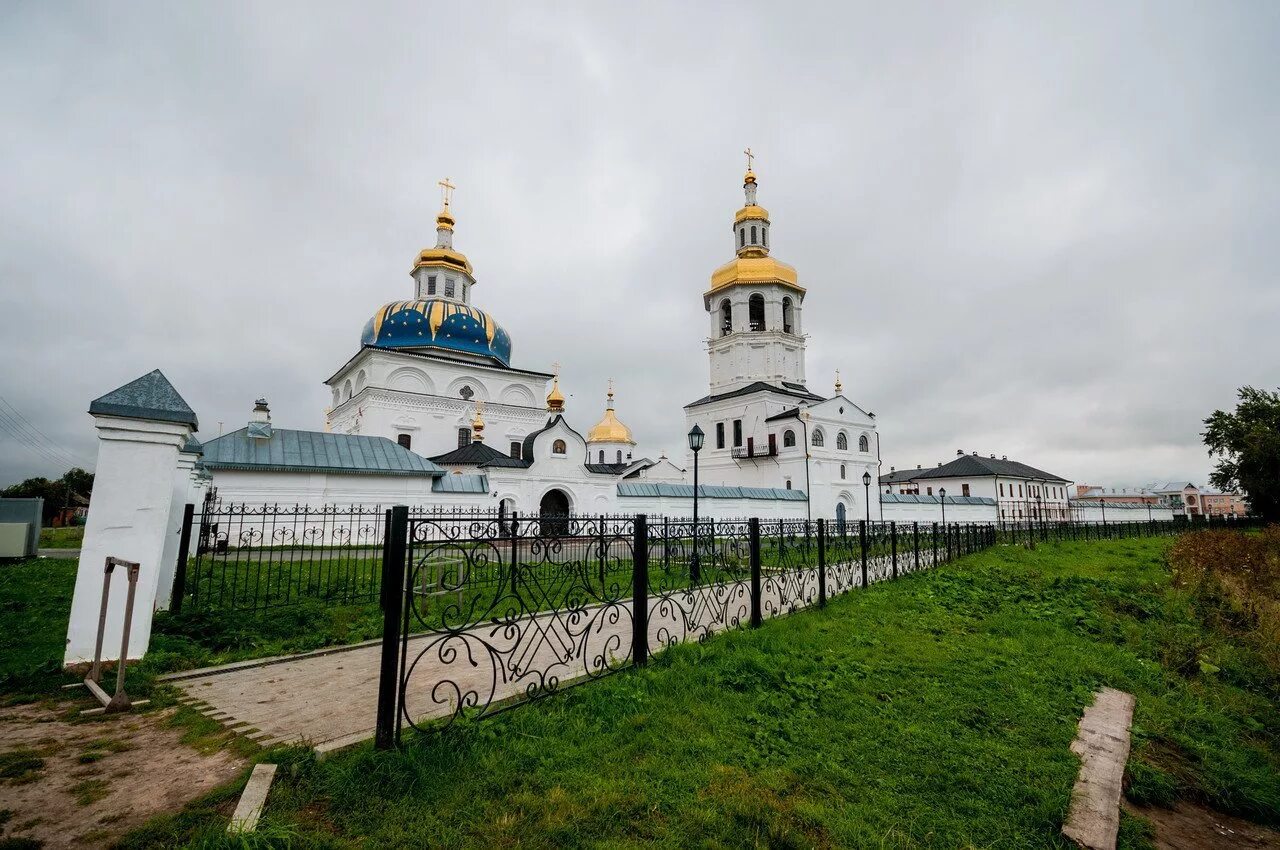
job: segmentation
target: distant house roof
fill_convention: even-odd
[[[483,494],[488,492],[488,484],[487,477],[482,474],[453,474],[440,476],[432,482],[432,491],[440,493],[452,493]]]
[[[89,408],[90,414],[174,422],[187,424],[198,430],[197,415],[162,373],[157,369],[92,401]]]
[[[881,484],[887,484],[910,481],[921,474],[925,470],[921,469],[915,469],[913,470],[907,470],[893,471],[881,475],[879,479]]]
[[[895,481],[942,478],[1000,476],[1067,483],[1068,479],[1048,473],[1020,462],[972,455],[962,455],[939,467],[917,470],[907,477],[898,477]]]
[[[796,501],[806,501],[805,491],[771,488],[735,487],[707,485],[698,485],[699,498],[735,498],[765,500]],[[617,485],[619,497],[669,497],[693,499],[693,485],[658,482],[624,481]]]
[[[309,471],[343,474],[370,474],[437,477],[445,473],[441,467],[384,437],[331,433],[274,428],[270,438],[251,438],[246,427],[203,443],[203,468],[212,469],[302,472]]]
[[[822,397],[810,392],[803,385],[786,382],[784,386],[778,386],[758,381],[738,389],[718,394],[708,395],[686,405],[686,409],[718,401],[756,393],[766,391],[782,395],[814,401],[825,401]]]
[[[525,468],[531,465],[529,461],[507,455],[482,442],[473,441],[467,445],[431,458],[433,462],[444,466],[457,465],[474,465],[480,467],[496,467]]]
[[[1181,492],[1188,487],[1198,489],[1193,483],[1182,481],[1171,481],[1167,482],[1163,482],[1150,485],[1148,489],[1156,493]]]

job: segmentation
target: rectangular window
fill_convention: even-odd
[[[453,298],[455,295],[455,281],[451,278],[446,278],[445,282],[444,295],[447,298]]]
[[[1024,495],[1023,490],[1023,485],[1019,483],[1018,488],[1018,494],[1020,498]]]
[[[402,447],[406,449],[411,449],[411,435],[406,433],[400,433],[397,438],[397,443]]]
[[[458,428],[458,448],[462,448],[468,446],[471,441],[471,429],[467,428]]]
[[[733,420],[733,447],[741,447],[743,439],[742,430],[742,420]]]
[[[1004,495],[1004,484],[1000,482],[999,489],[999,494],[1002,498]]]
[[[932,487],[928,487],[926,488],[927,492],[926,495],[932,496],[933,492]]]
[[[716,448],[721,449],[725,448],[725,427],[723,422],[718,422],[716,425]]]
[[[510,444],[510,455],[512,458],[519,459],[521,458],[521,450],[522,444],[518,441],[512,441]]]
[[[962,483],[962,495],[966,497],[970,496],[970,485],[967,483]]]
[[[427,276],[427,284],[426,295],[436,295],[436,288],[437,278],[433,275]]]

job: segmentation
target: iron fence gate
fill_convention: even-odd
[[[824,520],[703,520],[663,519],[650,523],[645,516],[484,517],[464,520],[410,517],[406,508],[389,510],[382,570],[384,620],[376,740],[378,747],[398,745],[405,726],[421,731],[447,726],[463,715],[482,718],[646,662],[651,653],[681,642],[705,640],[719,631],[759,626],[764,620],[826,603],[828,597],[929,567],[996,543],[996,526],[848,522],[830,525]]]

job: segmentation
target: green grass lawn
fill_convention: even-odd
[[[50,527],[41,529],[38,546],[42,548],[65,549],[79,549],[82,543],[84,531],[84,526],[68,526],[55,528]]]
[[[825,611],[809,611],[664,653],[645,670],[629,671],[509,713],[408,740],[402,752],[384,753],[365,747],[319,762],[295,750],[276,754],[284,764],[264,819],[267,833],[303,846],[668,847],[1067,847],[1059,834],[1079,762],[1068,750],[1081,712],[1098,686],[1111,685],[1138,695],[1128,794],[1137,801],[1166,804],[1187,797],[1266,823],[1280,823],[1280,679],[1241,643],[1207,629],[1193,601],[1171,588],[1163,557],[1166,539],[1040,545],[1035,551],[1003,546],[944,567],[835,598]],[[190,841],[217,845],[226,826],[225,795],[215,795],[176,816],[158,819],[126,840],[126,847],[167,846]],[[1149,847],[1143,823],[1125,818],[1120,846]]]
[[[49,558],[0,565],[0,703],[48,694],[70,678],[61,673],[68,618],[77,567],[76,560]]]

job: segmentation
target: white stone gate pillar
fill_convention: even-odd
[[[168,610],[174,588],[177,556],[181,533],[184,508],[187,503],[192,501],[194,468],[201,452],[199,441],[192,437],[188,437],[178,455],[172,486],[172,497],[169,510],[168,529],[158,577],[155,604],[156,610]]]
[[[64,663],[70,665],[93,661],[101,602],[104,564],[108,555],[140,563],[128,654],[130,659],[140,658],[147,649],[163,561],[179,451],[197,425],[196,415],[158,369],[92,402],[89,409],[98,430],[99,444],[94,487],[83,540],[69,623]],[[118,657],[127,591],[125,571],[115,570],[107,615],[102,658],[106,660]]]

